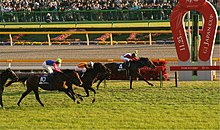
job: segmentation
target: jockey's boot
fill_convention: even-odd
[[[125,67],[127,70],[130,66],[130,63],[131,62],[127,61],[125,63]]]

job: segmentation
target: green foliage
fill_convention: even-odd
[[[220,107],[219,100],[219,90],[220,86],[218,81],[202,82],[204,81],[179,82],[179,87],[174,87],[174,81],[165,81],[163,87],[159,87],[160,83],[157,81],[151,81],[155,86],[151,87],[142,81],[136,81],[132,84],[134,89],[130,90],[128,81],[107,81],[107,87],[104,88],[102,83],[96,95],[96,102],[92,104],[93,94],[94,93],[90,92],[90,97],[84,98],[84,101],[79,104],[74,103],[71,99],[62,92],[40,90],[40,95],[42,102],[46,105],[42,108],[36,100],[33,93],[30,93],[21,103],[21,108],[16,105],[22,93],[27,89],[20,84],[16,84],[6,88],[3,94],[3,101],[6,109],[1,111],[1,115],[0,122],[1,122],[0,129],[79,129],[219,129],[219,111]],[[75,91],[81,94],[84,94],[84,90],[78,87]]]

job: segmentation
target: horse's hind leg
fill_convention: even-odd
[[[22,95],[17,104],[19,107],[20,105],[20,104],[23,98],[29,94],[32,90],[31,89],[27,89]]]
[[[4,88],[2,87],[4,86],[1,86],[0,91],[0,104],[2,108],[3,110],[4,108],[2,98]]]
[[[38,89],[36,90],[34,90],[35,97],[36,99],[41,105],[42,106],[44,107],[44,105],[41,101],[39,95]]]

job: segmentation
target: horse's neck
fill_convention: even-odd
[[[98,72],[94,71],[91,71],[87,73],[88,75],[88,77],[90,77],[92,81],[96,79],[95,78],[98,76]]]
[[[136,64],[137,68],[141,68],[145,66],[145,65],[140,62],[142,61],[135,61],[137,62],[133,62]]]
[[[70,74],[68,73],[63,73],[57,72],[58,73],[56,74],[60,76],[62,80],[69,80],[70,78]]]

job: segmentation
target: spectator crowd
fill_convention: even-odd
[[[137,20],[145,18],[146,19],[169,19],[169,13],[171,12],[166,12],[166,9],[172,9],[177,2],[177,0],[4,0],[0,3],[2,18],[7,21],[23,21],[18,15],[15,19],[15,16],[9,16],[8,12],[12,12],[12,15],[14,15],[16,11],[20,15],[22,15],[23,19],[27,21],[27,20],[32,21],[41,21],[43,16],[39,17],[38,12],[45,12],[44,17],[48,14],[48,12],[52,13],[53,21],[68,21],[68,19],[73,21],[78,20],[78,21],[85,20],[99,20],[106,20],[113,19],[120,20],[127,19],[125,14],[118,14],[112,13],[107,15],[103,13],[97,13],[93,14],[92,19],[88,12],[90,10],[111,10],[115,10],[122,11],[127,10],[131,11],[145,9],[162,9],[162,11],[156,12],[158,14],[155,16],[154,12],[149,15],[145,12],[140,12],[137,14],[133,14]],[[210,2],[215,6],[217,6],[217,0],[211,0]],[[83,13],[74,13],[77,11],[83,11]],[[18,12],[28,12],[28,13],[24,14]],[[27,16],[32,13],[36,15]],[[7,14],[6,17],[2,15]],[[65,13],[69,12],[72,14]]]

